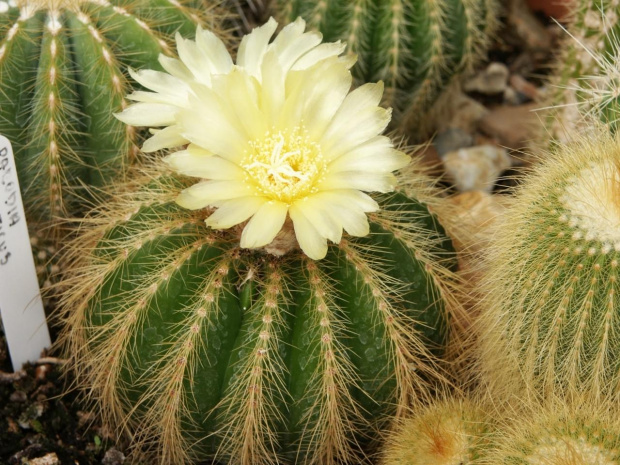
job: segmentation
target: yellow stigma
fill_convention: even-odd
[[[564,194],[560,199],[566,210],[565,218],[571,226],[581,231],[587,240],[595,240],[612,246],[620,252],[620,199],[618,195],[620,191],[620,172],[616,166],[609,162],[591,165],[569,181]]]
[[[317,192],[317,183],[324,178],[327,169],[327,165],[321,153],[319,145],[308,137],[307,131],[302,127],[297,127],[292,130],[273,132],[268,131],[263,138],[250,142],[250,147],[240,164],[246,171],[245,181],[253,184],[261,194],[271,199],[280,201],[289,204],[295,200]]]

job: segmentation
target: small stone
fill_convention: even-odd
[[[457,150],[464,147],[470,147],[473,143],[473,136],[459,128],[451,127],[439,133],[433,140],[433,144],[440,156],[447,154],[449,152]]]
[[[488,95],[503,93],[507,85],[509,73],[507,66],[502,63],[496,62],[491,62],[487,68],[469,80],[464,85],[464,90],[467,92],[477,92]]]
[[[477,190],[491,192],[495,183],[502,172],[512,166],[512,161],[505,149],[492,145],[485,145],[461,149],[446,154],[443,158],[443,162],[446,173],[451,177],[457,189],[462,192]]]
[[[37,366],[35,370],[35,378],[39,381],[44,381],[47,377],[47,373],[51,371],[52,367],[50,365],[46,364],[42,364],[42,365]]]
[[[493,109],[489,112],[480,120],[479,129],[489,136],[494,138],[499,145],[512,149],[519,150],[527,146],[527,142],[533,138],[539,130],[541,123],[539,115],[534,110],[540,109],[540,104],[533,102],[532,103],[516,106],[499,106]]]
[[[103,459],[101,463],[104,465],[122,465],[124,462],[126,457],[123,453],[114,448],[110,448],[112,449],[107,450]]]
[[[32,459],[26,462],[26,464],[31,465],[59,465],[60,461],[56,454],[52,452],[45,455],[41,457]]]
[[[517,74],[510,75],[509,82],[510,86],[520,94],[526,97],[530,100],[539,101],[540,99],[540,93],[538,88],[533,84],[521,76]]]
[[[438,104],[436,114],[433,114],[434,122],[432,127],[436,127],[437,133],[456,128],[460,129],[466,133],[473,134],[476,130],[480,120],[490,111],[483,105],[462,92],[455,92],[453,93],[448,93],[440,99],[440,104]]]
[[[25,392],[21,391],[14,391],[10,396],[10,401],[22,403],[27,401],[27,396]]]

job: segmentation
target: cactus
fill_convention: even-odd
[[[546,397],[552,394],[569,397],[584,392],[596,397],[618,396],[620,392],[620,360],[618,280],[618,266],[620,258],[620,147],[617,140],[602,131],[593,137],[571,144],[542,161],[525,180],[517,195],[499,223],[487,262],[482,265],[482,283],[486,296],[482,304],[479,328],[479,369],[496,396],[529,393]]]
[[[425,114],[445,86],[460,72],[470,70],[476,62],[486,51],[490,36],[497,23],[499,3],[494,0],[460,0],[454,1],[432,0],[393,0],[389,1],[349,0],[278,0],[274,2],[276,16],[283,22],[288,22],[301,15],[310,25],[323,33],[326,40],[343,40],[347,42],[349,53],[358,55],[358,64],[353,70],[358,83],[384,80],[387,90],[384,104],[394,107],[401,122],[417,132],[425,122]]]
[[[518,420],[504,426],[492,449],[479,464],[484,465],[620,465],[620,425],[617,418],[609,409],[609,405],[592,403],[586,400],[581,404],[566,403],[555,401],[546,406],[532,406],[520,415]]]
[[[0,132],[8,137],[14,148],[19,178],[31,222],[43,222],[75,215],[85,193],[78,187],[85,184],[100,187],[115,174],[121,174],[137,155],[137,137],[134,128],[124,126],[111,115],[125,107],[124,97],[128,90],[127,67],[158,67],[158,54],[170,55],[172,38],[177,30],[184,35],[194,35],[197,23],[217,26],[219,20],[218,11],[199,0],[17,0],[17,6],[12,2],[0,1]]]
[[[385,195],[381,200],[382,210],[371,217],[371,234],[363,238],[344,237],[339,244],[330,246],[326,259],[315,262],[296,249],[282,256],[239,248],[240,228],[219,232],[204,225],[205,210],[187,211],[172,201],[187,182],[167,173],[149,173],[84,223],[85,230],[73,244],[63,304],[68,331],[63,338],[80,382],[98,403],[107,424],[129,427],[139,446],[157,452],[161,463],[184,463],[190,459],[212,457],[240,464],[281,463],[345,463],[367,434],[390,414],[402,413],[409,405],[428,398],[431,381],[441,378],[433,354],[441,354],[447,326],[442,297],[449,287],[450,271],[439,263],[451,266],[453,258],[450,243],[423,204],[402,194]],[[286,226],[281,235],[291,235]]]
[[[566,31],[566,35],[556,63],[556,68],[551,77],[551,90],[547,103],[549,110],[546,115],[549,129],[543,136],[546,140],[550,134],[560,142],[567,142],[573,139],[575,134],[586,132],[588,127],[587,120],[602,121],[613,132],[617,131],[620,88],[620,78],[617,71],[620,60],[619,25],[620,6],[616,0],[576,0],[573,5],[572,20]]]
[[[393,431],[389,433],[381,457],[381,465],[470,465],[477,464],[488,448],[491,422],[483,408],[470,400],[452,398],[434,403],[414,415],[399,422]]]

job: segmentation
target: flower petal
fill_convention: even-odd
[[[261,81],[261,77],[260,70],[263,57],[267,49],[269,41],[277,28],[277,22],[271,17],[267,23],[260,27],[256,28],[249,34],[244,36],[239,47],[237,55],[237,65],[242,67],[251,75]]]
[[[374,173],[366,171],[342,171],[335,173],[331,173],[316,186],[321,190],[344,189],[354,189],[369,192],[380,192],[384,193],[393,191],[397,183],[396,177],[391,173]]]
[[[246,73],[242,68],[234,68],[226,77],[224,81],[225,89],[222,89],[226,96],[230,112],[235,114],[238,125],[244,129],[244,134],[247,139],[257,139],[265,134],[268,128],[264,117],[258,105],[258,84],[255,78]],[[213,89],[217,92],[219,89]]]
[[[181,174],[194,177],[213,180],[236,180],[243,183],[245,171],[237,165],[221,157],[212,155],[207,152],[205,154],[197,155],[188,150],[174,152],[163,159],[176,171]]]
[[[178,59],[166,56],[167,55],[159,54],[158,60],[164,70],[173,76],[187,83],[190,83],[194,81],[194,77],[192,73],[182,61]]]
[[[196,43],[207,59],[212,74],[225,74],[231,71],[233,64],[232,59],[224,43],[213,33],[213,32],[198,27],[196,35]]]
[[[176,125],[172,125],[160,130],[152,130],[153,136],[145,141],[143,145],[142,150],[147,153],[152,152],[166,148],[172,148],[181,146],[186,144],[189,142],[181,135],[180,128]]]
[[[325,237],[321,235],[309,220],[301,212],[298,208],[291,206],[289,213],[294,225],[294,227],[296,238],[303,252],[312,259],[317,260],[324,258],[327,252],[327,242]]]
[[[294,22],[286,26],[278,35],[269,48],[275,52],[279,58],[279,62],[284,70],[287,71],[293,66],[298,59],[321,43],[322,36],[319,32],[313,31],[304,33],[305,25],[305,21],[299,16]]]
[[[267,198],[254,196],[248,196],[221,202],[218,206],[218,209],[204,221],[207,225],[215,229],[226,229],[243,222],[256,213],[263,204],[267,202]]]
[[[254,215],[245,227],[241,236],[240,246],[244,248],[254,248],[264,246],[272,242],[276,235],[281,230],[287,215],[288,207],[286,204],[276,201],[266,201]]]
[[[265,55],[262,65],[261,70],[263,80],[260,92],[260,96],[261,108],[267,127],[270,127],[276,124],[285,100],[285,80],[286,74],[280,65],[277,55],[272,51],[268,51]]]
[[[342,226],[347,233],[353,236],[361,237],[369,234],[369,226],[366,214],[368,212],[378,211],[380,207],[371,197],[364,193],[357,190],[333,190],[320,192],[314,195],[315,199],[324,206],[325,213],[329,215]]]
[[[369,83],[361,86],[350,93],[344,100],[331,122],[320,143],[326,157],[331,161],[355,147],[383,132],[391,118],[391,110],[384,109],[378,106],[383,92],[383,83]]]
[[[294,71],[307,69],[313,66],[320,61],[333,57],[336,57],[342,53],[343,53],[346,48],[346,43],[342,43],[341,40],[333,43],[324,43],[317,46],[302,56],[295,62],[291,68]]]
[[[170,100],[168,103],[174,104],[180,100],[183,104],[187,99],[187,95],[190,91],[189,86],[182,80],[163,72],[148,69],[135,71],[129,67],[128,71],[132,78],[146,88],[160,94],[160,98],[165,98]]]
[[[319,234],[335,243],[339,243],[342,237],[342,226],[336,217],[329,214],[327,210],[328,206],[320,197],[314,196],[310,196],[297,201],[291,206],[291,210],[295,210],[297,215],[302,215],[315,227]]]
[[[176,199],[176,203],[185,208],[192,209],[197,209],[206,207],[220,201],[232,199],[252,195],[253,193],[248,187],[241,183],[233,181],[223,180],[208,180],[193,185],[183,190]]]
[[[176,123],[175,118],[178,108],[174,106],[170,105],[154,103],[137,103],[129,106],[121,112],[113,115],[126,124],[133,126],[143,126],[147,127],[168,126]]]
[[[382,136],[378,136],[365,142],[334,160],[329,165],[329,171],[332,173],[343,171],[365,171],[377,173],[380,172],[389,172],[403,168],[411,161],[410,157],[402,152],[394,149],[391,141],[388,137]]]

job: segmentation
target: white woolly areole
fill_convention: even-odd
[[[569,225],[582,231],[587,239],[596,240],[604,244],[611,244],[616,250],[620,250],[620,200],[618,196],[620,192],[620,171],[610,162],[604,163],[594,164],[580,172],[577,176],[570,180],[560,200],[567,211],[568,217],[561,217],[560,220],[567,220]]]
[[[617,463],[614,459],[611,452],[606,449],[590,443],[584,438],[575,439],[573,438],[561,437],[563,438],[552,438],[548,441],[538,446],[530,455],[526,457],[527,463],[533,465],[546,465],[560,463],[560,459],[571,464],[579,464],[616,465]]]

